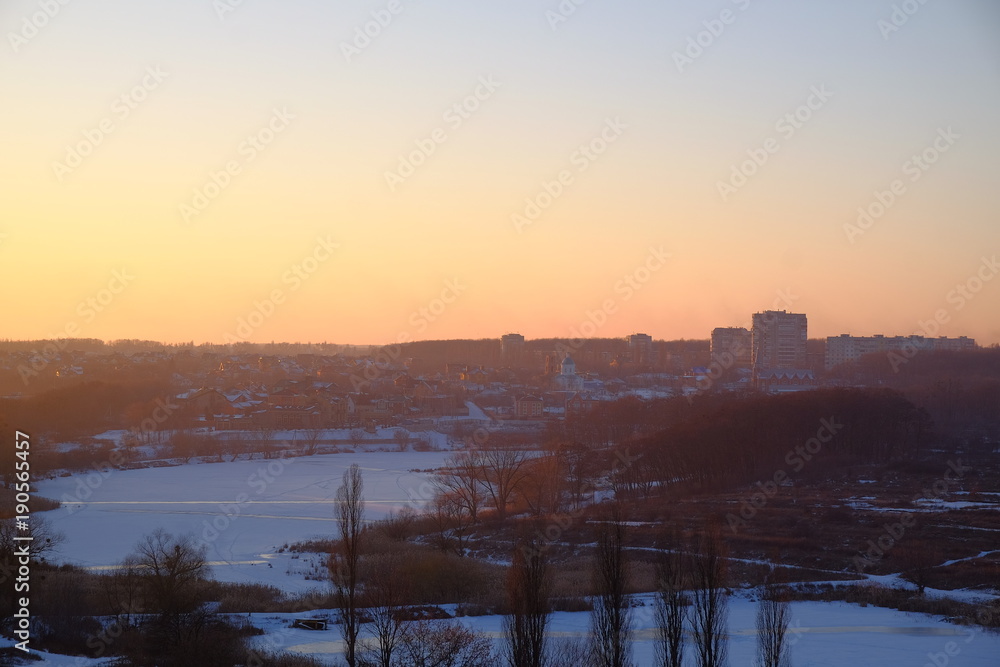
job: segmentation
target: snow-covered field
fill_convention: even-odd
[[[62,501],[63,508],[43,514],[66,538],[54,559],[86,567],[108,567],[121,561],[143,536],[160,527],[173,534],[190,534],[207,544],[214,577],[224,581],[255,581],[271,583],[291,591],[313,588],[317,583],[284,573],[292,563],[290,555],[273,553],[283,545],[313,537],[331,537],[335,532],[333,499],[345,469],[355,462],[361,466],[364,480],[367,519],[379,519],[407,505],[418,507],[429,497],[429,473],[409,471],[434,469],[441,465],[450,452],[363,452],[278,459],[197,464],[172,467],[105,472],[39,481],[38,494]]]
[[[55,559],[88,567],[108,567],[120,561],[144,535],[159,527],[175,534],[191,534],[208,545],[213,574],[219,580],[271,583],[291,592],[319,587],[319,581],[304,579],[305,559],[277,551],[282,545],[309,538],[334,535],[333,498],[345,469],[353,463],[361,465],[364,476],[367,518],[377,519],[406,506],[419,507],[430,494],[429,471],[440,466],[449,452],[369,452],[280,459],[213,463],[78,475],[39,482],[39,494],[64,501],[64,508],[44,514],[66,537]],[[999,664],[1000,636],[953,625],[934,617],[839,603],[806,602],[793,604],[792,664],[801,666],[932,665],[982,666]],[[341,648],[337,626],[321,632],[289,628],[293,614],[253,614],[253,623],[267,632],[255,640],[260,647],[309,654],[333,665]],[[730,603],[730,665],[753,663],[755,602],[737,595]],[[653,639],[651,605],[634,608],[634,664],[652,665]],[[549,632],[553,638],[585,638],[589,629],[589,613],[554,613]],[[466,625],[501,641],[502,617],[461,618]],[[88,665],[54,656],[35,665]],[[336,617],[332,609],[306,615]]]
[[[798,667],[882,667],[890,665],[973,667],[996,667],[1000,654],[1000,636],[950,624],[938,618],[873,607],[860,607],[844,603],[801,602],[793,604],[790,635],[792,664]],[[341,650],[339,631],[334,625],[328,631],[313,631],[289,628],[290,619],[296,615],[255,615],[254,624],[265,629],[267,634],[256,639],[259,646],[309,654],[333,665]],[[730,601],[729,630],[730,665],[754,665],[756,603],[744,597],[734,596]],[[634,628],[634,665],[653,665],[654,627],[650,596],[640,598],[647,605],[633,608]],[[587,637],[591,615],[584,612],[558,612],[553,615],[548,634],[555,639]],[[500,641],[502,634],[502,616],[462,617],[461,622]],[[336,616],[331,609],[316,615]]]
[[[333,499],[345,468],[357,462],[364,474],[367,518],[378,519],[407,505],[419,507],[430,493],[428,471],[440,466],[449,452],[361,452],[296,458],[200,464],[72,476],[39,482],[38,493],[65,502],[64,508],[44,514],[66,537],[54,559],[89,567],[108,567],[120,561],[144,535],[159,527],[175,534],[191,534],[208,545],[214,577],[221,580],[271,583],[291,592],[319,587],[319,581],[304,579],[305,560],[277,550],[286,543],[334,535]],[[1000,664],[1000,636],[953,625],[934,617],[839,603],[806,602],[793,604],[792,664],[812,667],[842,665],[853,667],[890,665],[983,666]],[[309,654],[334,665],[341,647],[337,627],[320,632],[289,628],[293,614],[253,614],[253,623],[267,632],[255,640],[260,647]],[[753,664],[755,602],[739,596],[732,598],[730,613],[730,665]],[[635,607],[634,664],[652,665],[653,640],[651,605]],[[588,613],[555,613],[549,631],[553,638],[584,638],[589,630]],[[463,623],[500,641],[502,625],[500,616],[461,618]],[[53,656],[34,665],[91,665]],[[307,614],[335,618],[332,609]]]
[[[1000,653],[1000,635],[947,623],[939,618],[873,607],[860,607],[844,603],[801,602],[792,604],[792,621],[789,636],[792,664],[798,667],[871,667],[932,665],[936,667],[996,667]],[[252,623],[267,633],[252,640],[260,650],[281,650],[310,655],[328,664],[336,664],[342,651],[338,627],[334,626],[324,632],[289,628],[295,614],[254,614]],[[740,595],[730,599],[729,628],[729,665],[754,665],[756,603]],[[633,665],[644,666],[653,664],[653,623],[649,596],[641,596],[646,606],[633,608]],[[589,613],[557,612],[552,617],[548,634],[556,641],[585,638],[589,629]],[[498,616],[460,618],[465,625],[495,639],[498,647],[502,641],[502,618]],[[42,654],[43,661],[30,664],[57,667],[96,667],[100,661]],[[334,610],[323,610],[308,615],[335,618]],[[687,644],[688,662],[692,664],[691,646]],[[7,641],[0,640],[0,645],[10,645]]]

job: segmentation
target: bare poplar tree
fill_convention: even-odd
[[[550,613],[548,596],[550,591],[546,548],[530,538],[520,541],[513,554],[512,564],[508,573],[507,592],[509,611],[504,620],[504,628],[507,641],[506,656],[511,667],[543,667],[545,663],[545,633]]]
[[[657,624],[656,664],[665,667],[681,667],[683,660],[683,634],[689,601],[684,591],[684,559],[679,550],[679,539],[675,536],[665,547],[660,560],[657,564],[658,587],[654,611]]]
[[[703,537],[697,553],[693,558],[692,571],[694,582],[692,620],[692,631],[698,667],[721,667],[726,664],[728,650],[727,637],[727,624],[728,614],[726,594],[724,589],[725,569],[721,540],[717,528],[707,532]]]
[[[339,522],[339,540],[331,562],[333,581],[340,611],[341,631],[345,644],[345,659],[349,667],[358,667],[356,651],[361,622],[358,603],[358,575],[364,506],[362,475],[358,464],[354,464],[344,472],[342,485],[337,490],[335,515]]]
[[[766,586],[761,588],[761,595],[756,617],[757,641],[757,667],[786,667],[790,664],[789,647],[786,637],[791,619],[790,604],[782,591],[775,586]]]
[[[380,667],[392,667],[394,654],[402,639],[403,632],[402,607],[406,597],[406,583],[399,573],[398,558],[390,554],[383,554],[374,558],[371,564],[371,574],[366,586],[366,595],[373,633],[376,640],[376,664]]]
[[[595,562],[595,584],[596,594],[592,617],[595,660],[598,667],[624,667],[631,664],[631,616],[626,591],[628,574],[624,551],[625,527],[619,506],[615,504],[612,508],[610,520],[602,524],[599,532]]]

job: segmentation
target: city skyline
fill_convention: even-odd
[[[811,334],[967,335],[983,345],[1000,343],[996,171],[1000,8],[984,0],[929,4],[883,1],[857,6],[740,0],[675,5],[513,2],[470,7],[454,0],[429,6],[397,0],[330,6],[310,0],[277,4],[180,1],[165,8],[114,2],[99,7],[17,0],[0,9],[5,38],[0,81],[15,104],[4,109],[0,239],[0,303],[9,340],[65,337],[223,343],[227,340],[392,344],[400,339],[486,338],[505,328],[564,338],[592,324],[598,337],[623,337],[642,330],[660,339],[707,338],[715,326],[749,325],[745,314],[775,308],[809,313]]]
[[[592,0],[174,0],[170,2],[6,0],[0,8],[0,417],[6,445],[0,463],[0,659],[91,667],[108,664],[399,667],[444,660],[455,666],[806,665],[946,664],[957,641],[964,664],[994,664],[1000,651],[1000,573],[994,520],[1000,510],[1000,130],[1000,1]]]

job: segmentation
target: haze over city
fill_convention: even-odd
[[[5,0],[0,7],[0,664],[54,667],[784,667],[996,667],[1000,648],[1000,130],[1000,3],[995,0],[492,0],[171,0]]]
[[[948,313],[940,335],[967,335],[986,345],[1000,341],[995,255],[998,247],[996,169],[1000,9],[986,0],[923,4],[766,2],[663,3],[393,3],[258,2],[62,3],[42,22],[37,2],[16,0],[0,8],[7,36],[0,81],[10,104],[3,109],[0,275],[7,338],[60,338],[71,323],[87,338],[219,342],[279,289],[285,299],[248,340],[385,344],[405,332],[417,339],[481,338],[509,329],[534,337],[566,336],[609,298],[617,305],[598,335],[621,336],[644,330],[661,339],[706,338],[714,326],[748,326],[747,314],[772,307],[780,292],[796,296],[792,309],[810,314],[810,335],[910,335],[942,308]],[[115,281],[115,271],[134,277],[99,310],[84,305]],[[418,314],[448,290],[449,281],[463,289],[432,319]],[[655,272],[643,273],[652,252],[670,255]],[[620,288],[627,277],[646,278],[635,291]]]

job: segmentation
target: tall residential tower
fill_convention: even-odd
[[[752,365],[755,372],[779,369],[805,369],[807,365],[807,319],[805,314],[788,313],[784,311],[765,311],[753,314],[752,321]]]

